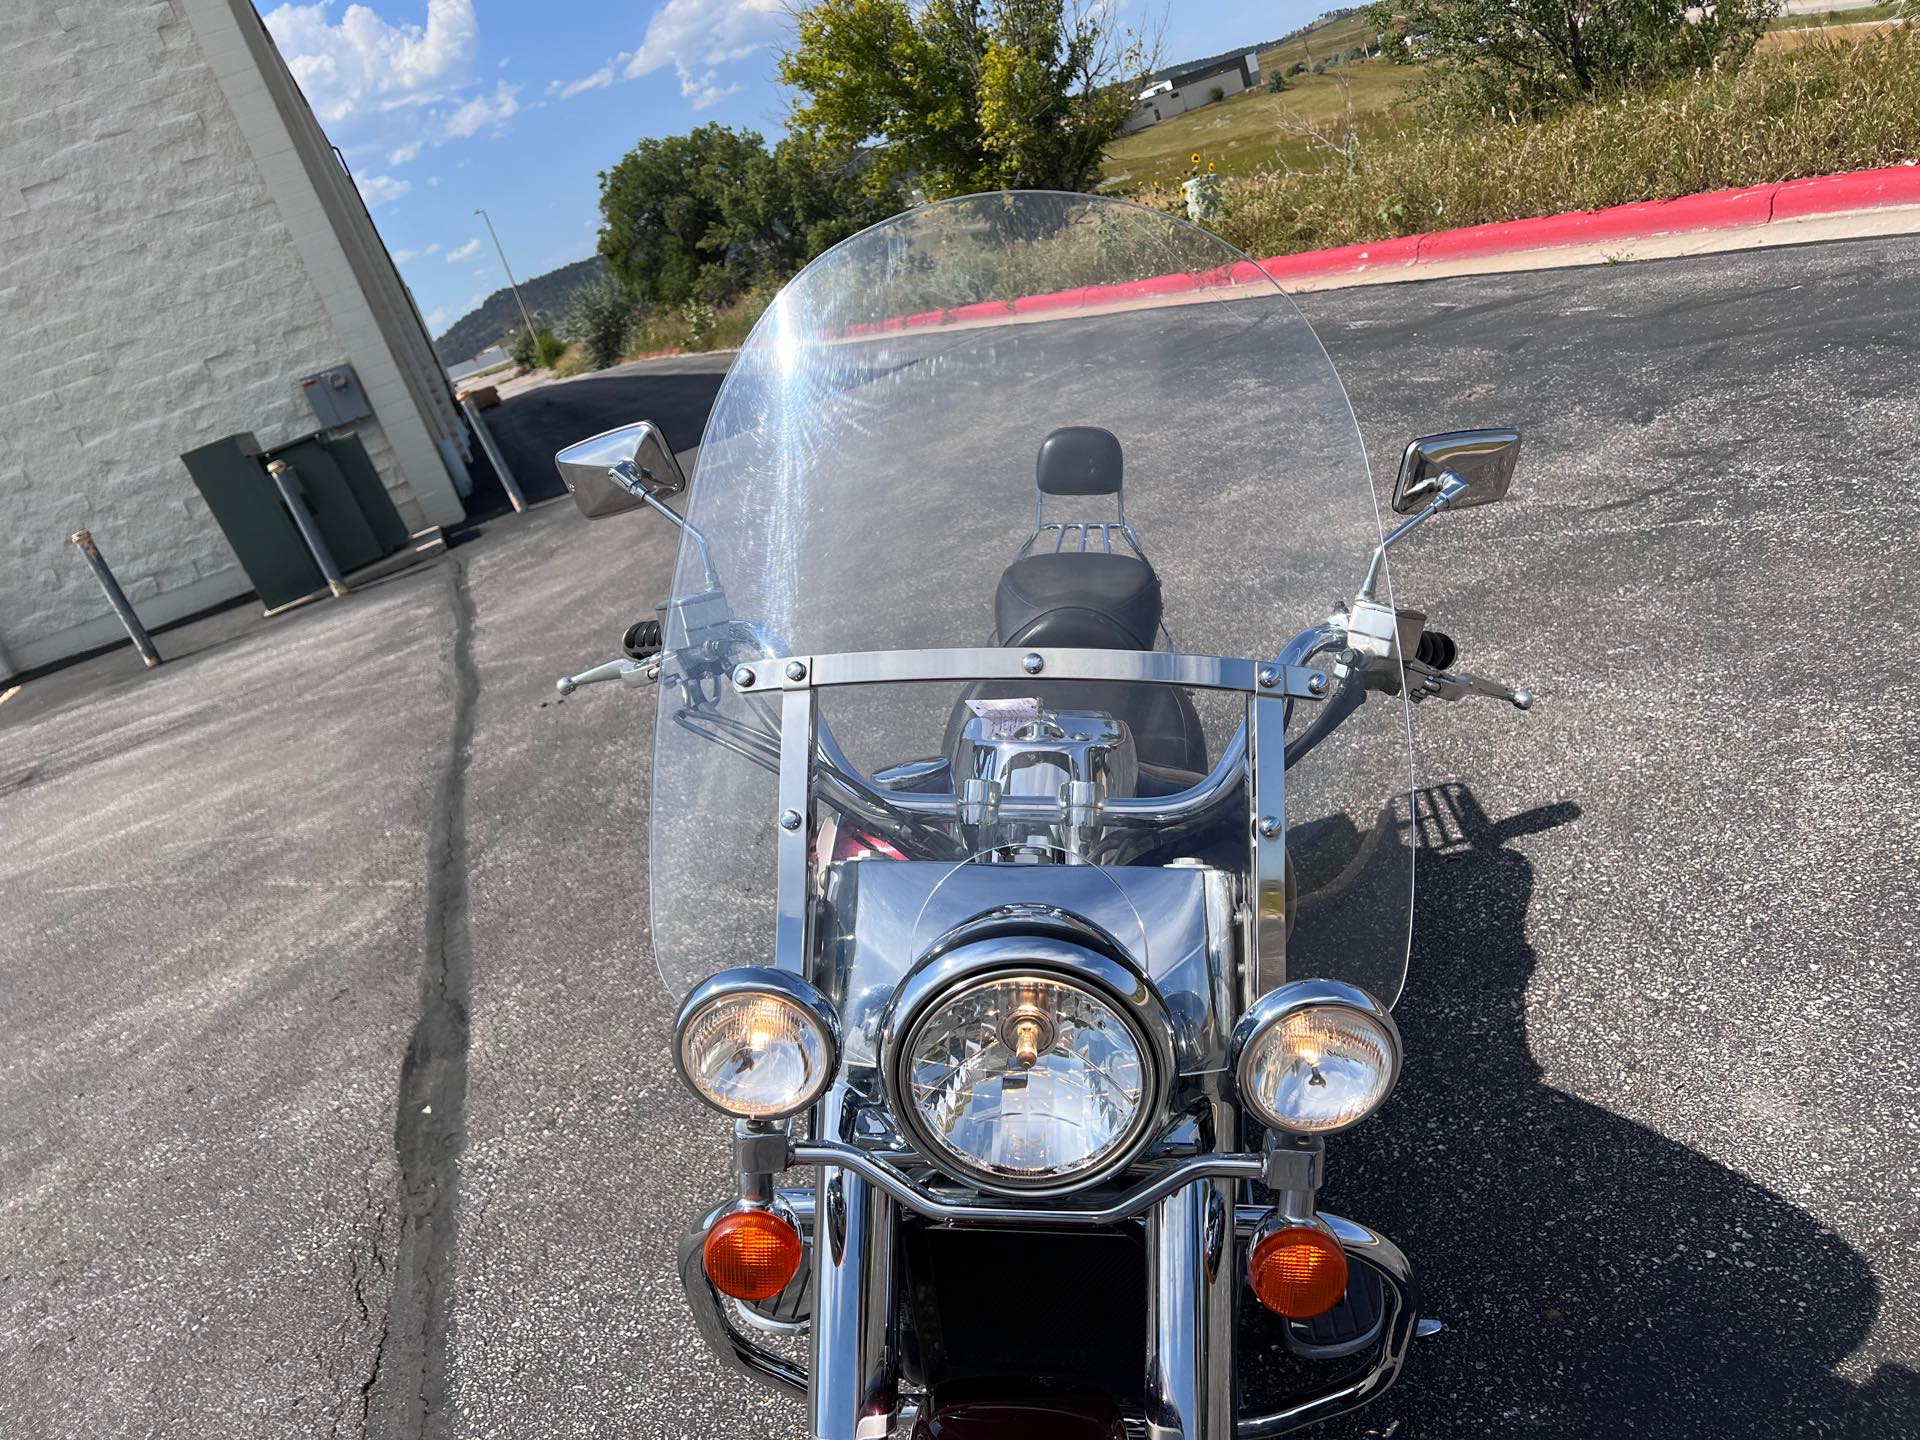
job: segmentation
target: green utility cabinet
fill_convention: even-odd
[[[326,589],[326,583],[266,467],[274,459],[284,460],[291,469],[296,493],[302,499],[338,569],[345,575],[406,548],[412,540],[358,436],[319,433],[264,451],[251,434],[237,434],[184,454],[181,458],[268,611]]]

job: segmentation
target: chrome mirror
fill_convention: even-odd
[[[658,427],[644,420],[579,441],[557,453],[555,464],[578,509],[590,520],[648,505],[647,496],[659,497],[677,494],[686,488],[686,479]]]
[[[1520,449],[1520,434],[1508,428],[1452,432],[1417,438],[1406,447],[1394,488],[1391,507],[1396,514],[1409,514],[1440,498],[1445,490],[1448,510],[1498,502],[1508,494]]]

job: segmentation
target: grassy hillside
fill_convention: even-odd
[[[1344,130],[1347,94],[1333,72],[1317,75],[1309,72],[1289,78],[1289,89],[1276,95],[1263,89],[1234,96],[1118,139],[1108,150],[1104,174],[1110,189],[1131,190],[1176,182],[1188,173],[1191,153],[1198,151],[1225,175],[1275,167],[1318,170],[1333,157],[1300,130],[1305,125],[1337,138]],[[1417,69],[1377,59],[1349,62],[1336,68],[1350,87],[1355,126],[1363,138],[1384,133],[1398,121],[1397,111],[1418,75]],[[1375,30],[1361,17],[1350,15],[1323,22],[1261,53],[1262,87],[1271,74],[1364,46],[1375,38]]]
[[[480,305],[457,320],[434,342],[444,362],[454,365],[473,356],[521,327],[521,315],[510,290],[503,288],[492,293]],[[595,255],[520,282],[520,294],[537,325],[550,325],[558,320],[573,292],[604,272],[604,258]]]

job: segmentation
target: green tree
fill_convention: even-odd
[[[598,246],[616,280],[638,300],[661,305],[721,304],[762,281],[784,279],[829,246],[897,209],[897,190],[889,184],[864,184],[854,156],[800,135],[787,138],[770,154],[759,134],[710,124],[683,136],[645,139],[601,178],[602,226]]]
[[[793,133],[837,153],[877,144],[868,173],[871,184],[911,181],[934,197],[994,188],[1086,188],[1096,175],[1105,149],[1127,117],[1148,64],[1139,36],[1111,28],[1100,5],[1072,0],[824,0],[798,14],[795,43],[779,63],[779,78],[800,93],[791,115]]]
[[[736,237],[727,217],[725,198],[751,181],[756,165],[767,157],[759,134],[710,123],[686,135],[644,139],[611,169],[600,174],[602,223],[598,246],[616,280],[639,300],[674,305],[695,297],[712,302],[730,298],[751,283],[752,273],[731,251]]]
[[[1382,0],[1364,12],[1382,31],[1386,53],[1402,63],[1430,62],[1429,97],[1442,111],[1535,115],[1559,106],[1705,69],[1743,63],[1778,8],[1778,0],[1711,0],[1701,9],[1684,0]]]

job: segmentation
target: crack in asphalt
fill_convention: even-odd
[[[401,1067],[394,1139],[399,1169],[399,1228],[391,1266],[393,1278],[389,1304],[368,1374],[360,1387],[366,1433],[373,1440],[432,1440],[452,1434],[446,1402],[452,1272],[456,1237],[456,1164],[464,1139],[469,1034],[470,948],[467,835],[467,785],[479,682],[472,654],[473,604],[463,565],[456,558],[449,567],[454,714],[451,735],[430,818],[420,1014]]]

